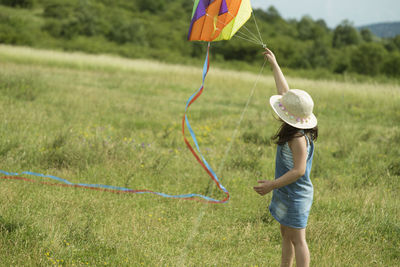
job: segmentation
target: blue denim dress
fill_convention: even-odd
[[[301,229],[306,227],[313,199],[313,186],[310,177],[310,173],[312,166],[312,162],[314,150],[314,143],[305,135],[308,144],[307,151],[307,161],[305,174],[293,183],[280,188],[273,191],[273,195],[269,209],[272,216],[281,224],[289,227]],[[278,145],[277,148],[276,158],[275,179],[280,177],[293,168],[293,160],[291,151],[287,143],[283,145]]]

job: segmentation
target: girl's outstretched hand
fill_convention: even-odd
[[[275,56],[271,50],[267,48],[265,48],[265,52],[263,54],[266,60],[267,59],[270,63],[271,65],[276,64],[277,64],[277,61]]]
[[[260,180],[258,181],[259,185],[258,186],[254,186],[253,188],[256,192],[262,196],[266,195],[274,189],[274,181],[266,180]]]

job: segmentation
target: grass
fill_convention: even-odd
[[[125,195],[74,188],[53,187],[20,181],[0,180],[0,263],[4,266],[60,265],[164,266],[277,266],[280,261],[280,236],[278,225],[266,210],[272,195],[261,198],[250,189],[259,178],[273,179],[275,146],[268,141],[279,125],[273,118],[266,99],[276,91],[270,70],[265,69],[228,157],[224,156],[256,78],[256,74],[213,68],[212,62],[204,94],[190,109],[189,119],[197,135],[204,155],[231,194],[231,201],[223,206],[187,201],[166,199],[151,195]],[[74,182],[97,183],[158,191],[171,194],[206,193],[210,180],[185,146],[181,134],[180,124],[187,98],[201,85],[201,65],[197,68],[143,60],[130,60],[105,55],[97,56],[78,53],[66,53],[0,45],[0,169],[13,172],[30,171],[55,175]],[[313,266],[396,266],[400,259],[400,187],[398,182],[400,175],[400,87],[394,83],[326,81],[287,77],[291,88],[305,88],[313,96],[320,129],[313,166],[312,179],[315,189],[314,202],[307,231]],[[214,188],[208,195],[221,199],[225,196]],[[41,181],[46,180],[38,177],[27,177]]]

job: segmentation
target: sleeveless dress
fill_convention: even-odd
[[[281,224],[290,227],[300,229],[305,228],[307,225],[308,218],[313,199],[313,186],[310,177],[310,173],[312,166],[312,162],[314,151],[314,145],[313,141],[308,139],[307,135],[303,135],[307,138],[307,161],[305,174],[293,183],[274,190],[272,199],[269,208],[271,215]],[[287,142],[283,145],[277,145],[275,175],[275,179],[280,177],[293,168],[293,160],[292,153]]]

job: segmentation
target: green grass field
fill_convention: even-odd
[[[251,189],[258,179],[273,179],[275,147],[269,140],[279,126],[267,104],[270,95],[276,93],[270,68],[265,69],[236,137],[232,136],[258,74],[213,68],[212,59],[204,94],[189,110],[189,119],[205,156],[231,194],[229,204],[206,204],[190,201],[167,199],[151,195],[116,194],[77,188],[54,187],[33,183],[0,179],[0,266],[43,266],[54,265],[77,266],[278,266],[280,262],[280,234],[278,224],[267,211],[271,195],[261,198]],[[218,191],[184,144],[181,132],[181,120],[187,98],[201,85],[201,67],[177,66],[142,60],[131,60],[115,57],[56,52],[6,46],[0,46],[0,169],[11,172],[31,171],[54,175],[76,183],[95,183],[158,191],[171,194],[199,193],[222,199],[225,195]],[[307,90],[314,98],[316,114],[319,120],[320,136],[316,144],[312,175],[315,193],[307,231],[313,266],[398,266],[400,259],[400,90],[399,84],[356,83],[312,80],[288,77],[289,86]],[[50,181],[45,178],[25,176],[40,181]],[[224,156],[231,143],[233,148]]]

